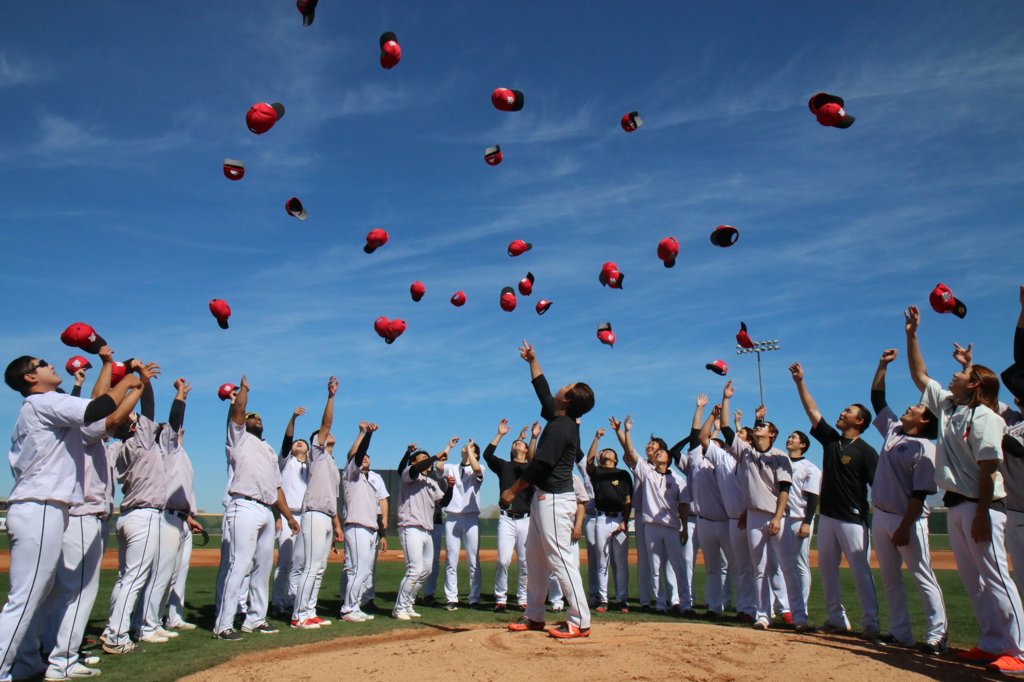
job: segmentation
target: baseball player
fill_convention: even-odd
[[[950,540],[959,573],[981,631],[981,641],[973,649],[957,653],[958,659],[987,665],[988,669],[1009,674],[1024,674],[1024,614],[1016,586],[1009,578],[1004,541],[1006,521],[1003,480],[998,471],[1005,424],[997,413],[999,378],[987,367],[971,364],[971,358],[960,356],[964,369],[954,374],[946,390],[928,375],[916,336],[921,313],[912,305],[905,313],[908,363],[914,384],[923,391],[923,405],[938,417],[938,433],[936,445],[936,484],[943,489]]]
[[[584,534],[586,541],[587,569],[587,585],[588,605],[592,607],[598,606],[599,583],[598,576],[599,561],[596,550],[597,546],[597,512],[594,496],[594,488],[586,469],[586,461],[582,460],[576,464],[576,475],[588,500],[584,504]],[[549,599],[553,611],[558,612],[564,610],[564,598],[557,580],[553,573],[549,577]]]
[[[185,591],[193,545],[191,537],[186,535],[180,547],[172,580],[164,624],[165,629],[172,631],[187,631],[196,629],[196,625],[186,621],[184,617]],[[198,532],[203,535],[204,543],[209,541],[209,535],[195,517],[194,471],[183,445],[185,432],[184,428],[178,433],[177,444],[184,455],[180,461],[182,468],[181,475],[186,482],[182,489],[186,491],[193,511],[189,519],[197,525],[188,524],[193,533]]]
[[[737,462],[737,474],[741,480],[741,488],[746,504],[746,529],[754,579],[754,593],[757,600],[753,629],[764,630],[769,629],[772,610],[770,589],[765,585],[769,543],[773,544],[777,557],[781,549],[781,531],[788,504],[788,493],[791,486],[791,465],[787,455],[773,446],[779,430],[770,422],[763,421],[764,407],[759,407],[751,443],[737,438],[730,425],[730,401],[735,391],[730,380],[724,387],[720,423],[723,436]],[[791,607],[797,630],[807,630],[807,614],[799,588],[794,590]],[[799,586],[796,575],[784,566],[787,582],[795,588]]]
[[[425,581],[419,581],[424,593],[423,604],[430,607],[437,603],[435,597],[442,572],[440,560],[440,552],[444,542],[444,518],[445,508],[451,497],[452,488],[442,486],[447,494],[436,503],[433,519],[433,526],[430,531],[432,542],[432,554],[429,575]],[[435,478],[446,480],[442,475],[437,474]],[[447,454],[444,454],[442,462],[447,460]],[[430,469],[431,474],[437,473]]]
[[[888,606],[890,631],[882,640],[887,643],[911,648],[915,644],[902,577],[902,564],[906,562],[920,593],[927,623],[924,649],[932,654],[945,653],[947,629],[943,597],[931,566],[928,538],[928,515],[927,496],[935,492],[935,449],[931,441],[938,433],[937,417],[922,404],[910,406],[900,418],[888,407],[885,396],[885,379],[887,367],[899,354],[894,348],[882,353],[871,387],[872,405],[877,415],[874,424],[885,440],[871,490],[874,509],[872,524],[872,539],[880,569]]]
[[[686,522],[690,502],[685,489],[681,487],[680,480],[670,470],[670,455],[666,449],[660,448],[655,452],[653,465],[640,458],[633,447],[631,437],[632,420],[628,415],[622,423],[612,418],[610,423],[624,449],[624,459],[636,477],[636,487],[643,487],[643,505],[640,511],[644,515],[647,550],[650,560],[652,589],[657,596],[656,610],[660,613],[666,613],[668,608],[679,611],[681,589],[678,580],[683,573],[683,558],[682,545],[689,541]],[[664,576],[667,586],[664,598],[660,590],[661,570],[665,562],[668,566]]]
[[[587,455],[587,472],[595,493],[594,500],[596,510],[594,551],[598,568],[598,602],[596,610],[600,613],[606,612],[609,604],[608,588],[609,568],[614,571],[616,606],[621,612],[629,612],[628,601],[629,570],[628,563],[628,529],[631,512],[633,485],[632,479],[626,471],[617,468],[618,456],[614,450],[606,448],[598,451],[598,445],[606,430],[598,429]]]
[[[111,593],[109,620],[102,638],[104,652],[119,655],[132,652],[136,649],[129,636],[134,610],[151,572],[159,543],[160,526],[167,495],[163,452],[158,443],[158,425],[154,422],[155,410],[152,385],[143,377],[144,385],[140,401],[141,413],[133,427],[123,428],[117,435],[120,441],[110,447],[115,454],[115,470],[123,492],[117,528],[119,556],[119,577]],[[132,361],[130,369],[144,375],[151,371],[138,361]]]
[[[377,609],[375,602],[375,575],[378,555],[388,550],[388,544],[386,533],[388,527],[389,505],[389,494],[382,477],[370,468],[370,455],[365,453],[363,463],[363,470],[376,496],[378,510],[377,523],[373,537],[373,556],[371,572],[367,580],[367,587],[363,594],[359,608],[365,613],[369,614]],[[347,574],[343,569],[340,580],[340,594],[344,596],[347,592],[348,587]]]
[[[830,427],[824,419],[804,382],[804,371],[799,362],[789,367],[805,411],[812,424],[811,435],[823,445],[823,473],[821,493],[821,515],[818,536],[819,564],[828,613],[823,629],[827,632],[844,632],[849,630],[849,623],[841,599],[839,580],[839,563],[844,554],[853,572],[858,596],[862,609],[862,638],[872,641],[879,639],[878,606],[869,560],[867,487],[873,482],[878,459],[877,452],[859,436],[871,424],[871,412],[859,403],[849,405],[838,417],[835,428]]]
[[[1007,407],[1001,413],[1007,426],[1002,443],[1004,458],[999,470],[1004,480],[1007,521],[1005,534],[1007,551],[1014,567],[1012,575],[1019,593],[1024,593],[1024,422],[1020,410],[1024,410],[1024,286],[1020,286],[1021,309],[1014,334],[1013,351],[1014,363],[1001,374],[1003,384],[1013,395],[1017,411]]]
[[[162,619],[175,575],[182,546],[186,543],[191,544],[191,534],[201,532],[203,527],[191,517],[196,508],[192,494],[192,468],[187,454],[179,443],[183,428],[186,400],[192,386],[182,377],[173,382],[177,393],[172,405],[167,423],[158,425],[156,442],[163,460],[165,499],[156,540],[156,551],[149,577],[136,610],[137,626],[135,630],[137,640],[153,643],[161,643],[178,636],[176,632],[162,628]]]
[[[285,431],[278,461],[282,482],[281,486],[292,514],[301,526],[301,508],[309,478],[309,464],[308,460],[309,444],[304,439],[294,440],[295,419],[305,414],[305,407],[297,407],[293,411]],[[297,576],[294,572],[293,557],[302,556],[302,534],[293,535],[288,525],[282,523],[278,535],[278,559],[274,574],[272,605],[272,611],[278,615],[290,617],[293,610]]]
[[[497,612],[505,612],[507,607],[508,571],[514,550],[516,555],[518,575],[517,603],[524,607],[526,603],[528,567],[526,563],[526,543],[529,526],[529,511],[534,489],[528,488],[520,492],[507,507],[501,508],[498,523],[498,562],[496,567],[494,589]],[[528,445],[524,440],[527,427],[523,429],[518,438],[511,446],[509,461],[498,458],[495,451],[502,438],[509,432],[508,419],[502,419],[498,425],[496,435],[485,448],[483,458],[488,467],[499,478],[499,488],[503,490],[511,486],[519,478],[531,459]]]
[[[371,437],[377,429],[377,424],[360,422],[358,436],[349,454],[342,478],[345,500],[345,522],[344,526],[346,591],[343,595],[341,614],[343,620],[359,622],[365,620],[358,614],[369,615],[361,611],[363,597],[372,576],[375,556],[379,505],[378,494],[369,479],[369,461],[367,453]]]
[[[51,612],[44,620],[43,646],[50,651],[46,679],[56,679],[99,675],[99,671],[88,667],[81,662],[79,650],[98,590],[100,568],[106,537],[107,522],[112,508],[112,474],[103,440],[116,432],[129,417],[141,394],[140,390],[131,390],[120,403],[113,414],[81,428],[85,456],[81,476],[84,502],[69,507],[69,523],[62,540],[61,561],[58,565],[53,590],[48,600]],[[92,392],[92,399],[98,398],[110,390],[112,351],[104,346],[99,352],[103,364]],[[133,375],[127,378],[129,386],[141,387],[141,381]],[[81,389],[80,379],[76,375],[76,388]],[[84,369],[77,372],[84,381]]]
[[[400,484],[398,518],[398,526],[406,562],[406,572],[400,584],[392,616],[399,620],[410,620],[421,616],[414,609],[414,599],[420,585],[429,576],[429,562],[433,552],[431,530],[437,504],[447,495],[444,489],[450,490],[456,483],[454,477],[441,478],[441,483],[427,472],[432,470],[443,471],[443,462],[458,440],[454,437],[440,455],[430,456],[425,450],[418,450],[413,443],[408,447],[399,464]]]
[[[817,509],[821,486],[821,470],[805,456],[810,444],[809,436],[800,431],[795,431],[787,438],[786,448],[791,464],[793,481],[789,492],[787,516],[783,530],[781,554],[784,560],[793,561],[800,588],[800,592],[805,608],[809,602],[811,579],[809,560],[810,539],[813,534],[814,518]]]
[[[444,477],[454,476],[456,481],[451,501],[448,506],[445,521],[446,572],[445,581],[446,610],[453,611],[458,609],[458,563],[461,546],[465,542],[470,587],[468,601],[471,609],[479,606],[482,582],[479,564],[479,492],[485,473],[478,460],[480,448],[471,439],[461,450],[461,460],[459,465],[448,462],[444,463]]]
[[[530,512],[530,528],[527,540],[527,563],[529,567],[526,610],[523,619],[508,626],[513,632],[545,630],[544,607],[549,573],[554,573],[566,600],[566,623],[547,631],[552,637],[565,639],[590,636],[590,610],[585,596],[579,571],[572,569],[574,548],[572,544],[573,527],[570,518],[577,501],[573,492],[573,469],[582,458],[579,442],[579,427],[577,420],[593,408],[595,395],[587,384],[580,382],[564,385],[553,396],[542,372],[533,347],[524,341],[519,355],[529,363],[533,385],[541,405],[541,415],[547,422],[539,439],[536,455],[516,482],[501,493],[501,503],[508,506],[518,494],[531,485],[535,487]]]
[[[329,555],[334,543],[344,539],[337,512],[340,476],[333,454],[335,440],[330,431],[333,422],[334,400],[338,385],[337,379],[331,376],[327,384],[327,398],[320,427],[310,435],[309,480],[302,506],[301,534],[303,551],[296,566],[298,571],[296,595],[290,627],[301,629],[315,629],[332,625],[331,621],[317,617],[316,610],[319,591]],[[363,622],[373,618],[354,609],[347,613],[350,622]],[[361,429],[361,437],[365,431]]]
[[[223,531],[228,537],[230,552],[223,593],[214,628],[214,638],[226,641],[238,641],[243,637],[232,627],[237,604],[234,596],[240,594],[244,580],[251,573],[248,609],[242,627],[243,631],[270,635],[278,631],[265,621],[267,609],[269,577],[273,561],[274,517],[271,509],[275,505],[295,533],[299,532],[298,524],[292,515],[280,486],[281,479],[277,455],[271,446],[262,439],[263,423],[259,413],[246,411],[250,387],[244,374],[233,396],[227,419],[226,455],[232,468],[229,491],[231,499],[226,511]]]

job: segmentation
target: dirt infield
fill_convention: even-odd
[[[365,637],[354,637],[245,655],[183,680],[217,682],[227,679],[242,679],[254,682],[407,679],[429,681],[517,679],[616,680],[832,680],[876,682],[885,679],[916,680],[958,680],[994,679],[981,670],[908,652],[866,645],[854,639],[690,624],[613,623],[596,626],[588,640],[556,641],[541,633],[510,633],[502,628],[441,628],[423,622],[420,628]]]
[[[220,565],[220,548],[195,548],[192,554],[190,566],[207,567]],[[952,552],[948,550],[933,550],[931,554],[933,568],[937,570],[952,570],[956,568]],[[116,550],[108,550],[103,557],[102,569],[118,569],[118,559]],[[400,547],[395,540],[394,548],[381,555],[380,560],[396,562],[404,561]],[[497,550],[480,550],[480,560],[484,562],[497,562]],[[2,551],[0,555],[0,571],[8,571],[10,567],[10,551]],[[331,563],[342,562],[343,554],[333,554],[328,558]],[[817,551],[813,549],[810,553],[811,566],[817,566]],[[636,550],[630,550],[630,561],[631,565],[636,565]],[[697,565],[703,565],[703,561],[698,554]],[[872,557],[872,566],[877,567],[874,557]],[[844,559],[841,566],[849,567]],[[585,552],[581,552],[581,556],[585,562]],[[459,556],[464,559],[466,553],[462,552]],[[440,556],[445,557],[443,549]]]

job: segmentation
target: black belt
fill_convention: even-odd
[[[256,503],[261,505],[271,510],[272,505],[264,502],[256,498],[244,495],[236,495],[238,498]]]
[[[513,519],[521,519],[530,517],[530,512],[514,512],[506,510],[501,510],[500,513],[503,516]]]
[[[943,503],[948,508],[952,508],[966,502],[978,503],[978,498],[970,498],[951,491],[946,491],[943,497]],[[993,500],[990,504],[989,509],[1005,513],[1005,504],[1003,499],[998,500]]]
[[[168,513],[172,514],[176,516],[182,520],[186,520],[189,516],[189,512],[185,511],[173,509],[165,509],[164,511]]]

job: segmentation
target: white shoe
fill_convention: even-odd
[[[169,638],[162,636],[158,632],[154,631],[154,632],[146,634],[138,638],[138,641],[149,643],[165,643],[169,641]]]
[[[768,620],[764,618],[760,618],[753,623],[752,628],[756,630],[765,630],[769,629],[770,624]]]
[[[194,630],[198,627],[195,624],[183,621],[173,625],[168,625],[167,628],[171,630],[185,631]]]
[[[91,666],[98,665],[101,659],[98,655],[90,654],[91,655],[80,654],[80,658],[79,661],[86,666]]]
[[[421,614],[412,609],[410,609],[406,612],[410,617],[415,618],[421,618],[422,616]]]
[[[178,633],[165,629],[161,627],[156,630],[156,633],[160,635],[169,639],[177,638],[179,635]]]
[[[52,674],[50,669],[46,670],[45,680],[79,679],[83,678],[98,677],[102,672],[96,668],[91,668],[76,662],[76,664],[68,669],[66,676],[56,674]]]
[[[359,623],[368,621],[369,617],[361,611],[355,610],[357,611],[352,611],[342,616],[342,620],[346,622],[350,622]]]
[[[411,616],[408,612],[396,610],[392,612],[392,617],[398,620],[409,621],[411,620]]]
[[[367,621],[374,620],[374,615],[370,614],[368,614],[360,610],[359,611],[359,612]]]

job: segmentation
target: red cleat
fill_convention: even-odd
[[[785,623],[791,625],[793,624],[793,619],[792,615],[790,611],[786,611],[781,614],[781,620]]]
[[[521,620],[508,624],[508,630],[512,632],[537,631],[541,631],[545,630],[545,623],[542,621],[534,621],[524,617]]]
[[[954,655],[957,660],[964,662],[980,664],[987,664],[992,663],[1001,658],[1001,655],[990,653],[976,646],[969,650],[963,650],[957,651]]]
[[[560,626],[548,629],[548,632],[551,637],[562,639],[568,639],[586,637],[590,635],[590,628],[580,628],[570,623],[565,623]]]
[[[1008,655],[1003,655],[994,661],[986,665],[986,670],[995,671],[1005,674],[1012,675],[1024,675],[1024,661],[1016,657]]]

